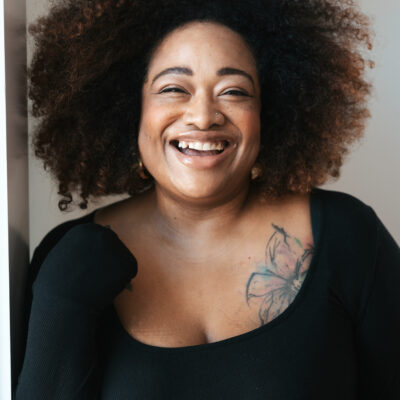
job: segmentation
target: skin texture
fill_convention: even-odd
[[[262,267],[259,272],[252,273],[247,284],[246,291],[246,296],[248,304],[252,298],[262,298],[263,300],[260,306],[258,315],[262,326],[278,316],[291,304],[297,295],[301,287],[307,273],[313,251],[313,246],[308,245],[305,249],[299,239],[292,237],[286,233],[284,229],[273,224],[274,232],[267,243],[265,255],[266,256],[265,263]]]
[[[143,88],[143,101],[141,122],[139,132],[139,150],[145,166],[155,180],[156,189],[158,193],[162,191],[164,195],[180,197],[203,204],[224,201],[247,188],[250,172],[259,151],[260,141],[260,92],[256,64],[248,47],[240,36],[222,25],[206,23],[191,23],[186,27],[179,29],[171,34],[157,50],[150,64],[148,78]],[[170,140],[186,133],[196,134],[197,140],[204,141],[207,134],[220,132],[232,139],[233,152],[224,162],[213,168],[196,167],[189,163],[182,165],[175,155]],[[224,68],[238,69],[250,75],[254,84],[246,76],[235,74],[219,76],[216,72]],[[160,72],[176,66],[189,69],[192,75],[176,72],[163,75],[153,81]]]
[[[116,298],[114,303],[122,323],[129,334],[141,342],[155,346],[175,347],[214,342],[247,332],[268,323],[283,313],[292,302],[301,288],[309,268],[313,247],[307,199],[290,198],[280,205],[259,206],[229,224],[225,217],[208,221],[205,214],[197,220],[200,226],[189,226],[190,218],[180,218],[180,223],[188,222],[186,229],[181,227],[175,232],[169,222],[164,220],[164,228],[168,224],[170,231],[161,230],[149,223],[149,217],[154,210],[152,206],[141,204],[130,205],[121,203],[106,210],[102,217],[112,221],[113,227],[138,260],[138,275],[131,283],[130,291],[125,290]],[[136,215],[129,215],[130,221],[125,221],[128,215],[126,211],[130,206],[134,207]],[[225,229],[215,232],[218,222],[225,225]],[[276,225],[267,223],[272,220],[280,222]],[[136,228],[131,230],[133,223]]]
[[[249,331],[267,323],[282,313],[294,299],[304,281],[311,257],[313,244],[308,195],[289,195],[278,200],[267,201],[250,187],[250,171],[259,151],[260,127],[259,79],[253,57],[241,37],[222,25],[196,22],[172,32],[157,48],[151,61],[148,76],[142,91],[143,103],[139,137],[139,149],[145,166],[155,179],[154,188],[141,195],[116,203],[97,211],[94,222],[112,227],[138,260],[138,274],[116,299],[114,303],[122,324],[131,335],[144,343],[164,347],[177,347],[221,340]],[[189,132],[200,142],[211,132],[228,135],[232,143],[231,152],[218,164],[196,164],[196,160],[187,162],[179,158],[177,150],[171,146],[170,139]],[[218,75],[222,67],[244,71],[251,79],[240,74]],[[162,72],[176,66],[192,70],[191,74]]]

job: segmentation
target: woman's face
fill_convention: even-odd
[[[148,75],[143,87],[141,119],[139,134],[139,149],[144,164],[159,188],[181,198],[196,200],[217,199],[234,193],[247,187],[251,169],[259,152],[260,140],[260,91],[256,64],[251,52],[240,35],[220,24],[200,22],[192,22],[170,33],[155,51],[149,65]]]

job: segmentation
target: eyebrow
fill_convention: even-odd
[[[233,75],[240,75],[245,77],[249,79],[254,86],[254,82],[252,76],[246,72],[242,70],[234,68],[229,67],[225,67],[218,70],[217,73],[218,76]]]
[[[193,71],[189,68],[185,67],[174,66],[176,67],[171,67],[164,70],[160,72],[153,78],[152,83],[152,84],[160,77],[164,75],[171,74],[182,74],[191,76],[193,75]]]
[[[164,75],[171,74],[181,74],[190,76],[194,75],[192,70],[186,67],[174,66],[176,67],[171,67],[164,70],[160,72],[152,79],[152,85],[155,81],[155,80]],[[218,70],[217,73],[218,76],[235,75],[240,75],[245,77],[249,79],[254,86],[254,81],[251,75],[244,71],[236,68],[229,67],[225,67]]]

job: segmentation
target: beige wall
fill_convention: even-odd
[[[22,339],[21,332],[23,312],[24,288],[25,274],[29,259],[28,170],[26,100],[26,81],[25,77],[26,59],[25,12],[25,0],[6,0],[4,4],[5,26],[6,94],[7,158],[8,222],[9,256],[11,331],[13,377],[14,381],[22,355]],[[0,223],[6,222],[1,219]]]
[[[7,183],[7,151],[6,141],[7,137],[6,120],[6,99],[5,86],[6,82],[5,71],[4,26],[4,1],[0,0],[0,355],[0,399],[9,399],[11,396],[11,360],[10,337],[10,320],[9,297],[9,261],[8,218]]]
[[[376,62],[376,67],[371,73],[375,90],[371,103],[372,118],[369,123],[364,140],[352,153],[343,169],[342,175],[339,181],[326,187],[353,194],[372,206],[398,242],[400,244],[400,79],[399,75],[400,67],[400,45],[398,40],[400,36],[400,2],[396,0],[360,0],[359,5],[373,18],[376,35],[374,55]]]
[[[377,35],[375,52],[377,66],[371,75],[376,87],[371,106],[373,117],[369,124],[364,141],[354,149],[343,169],[342,176],[339,181],[325,187],[350,193],[371,205],[376,211],[398,242],[400,242],[400,183],[399,175],[400,169],[400,80],[398,76],[400,69],[400,48],[398,40],[400,36],[400,2],[396,0],[360,0],[360,6],[374,18]],[[30,235],[31,255],[34,248],[49,229],[64,220],[75,218],[83,213],[77,211],[65,214],[60,213],[57,208],[57,190],[43,171],[39,163],[31,157],[29,178],[30,184]],[[28,23],[45,11],[49,0],[27,0]],[[30,119],[29,124],[31,129],[34,122]],[[101,203],[94,206],[98,207]]]

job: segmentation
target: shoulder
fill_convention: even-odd
[[[343,304],[345,309],[358,321],[364,309],[373,285],[376,267],[379,262],[380,249],[383,238],[382,234],[387,231],[372,207],[353,195],[335,191],[316,189],[315,196],[321,204],[322,238],[320,245],[321,259],[329,280],[329,290],[336,300]],[[397,251],[394,242],[390,245],[392,250]]]
[[[63,222],[59,224],[54,227],[48,232],[45,235],[41,240],[35,249],[32,259],[36,257],[40,257],[48,253],[67,232],[73,227],[80,224],[88,223],[93,221],[93,215],[95,211],[94,211],[86,215]]]
[[[320,207],[323,217],[323,221],[331,235],[341,232],[351,245],[358,243],[361,248],[364,252],[376,252],[378,247],[382,241],[389,238],[394,243],[396,243],[373,207],[353,195],[341,192],[322,189],[315,189],[315,197],[320,203]]]
[[[367,203],[353,195],[346,193],[338,191],[323,189],[319,188],[315,188],[314,191],[316,197],[320,198],[327,207],[329,207],[327,211],[331,213],[337,212],[338,213],[342,212],[346,213],[350,212],[363,213],[367,212],[368,214],[372,209]]]
[[[355,196],[341,192],[321,189],[317,189],[315,193],[315,197],[319,203],[321,226],[323,233],[324,249],[333,260],[337,258],[333,253],[339,251],[339,256],[344,257],[358,264],[369,265],[371,261],[375,257],[379,240],[379,226],[381,222],[373,208]]]
[[[30,264],[28,275],[28,287],[30,287],[38,274],[40,267],[50,251],[61,239],[69,230],[78,225],[87,223],[93,221],[93,216],[96,210],[81,217],[72,219],[59,224],[52,228],[41,240],[34,250],[32,258]]]
[[[52,248],[56,246],[57,244],[66,233],[75,226],[87,223],[92,221],[95,210],[93,212],[78,218],[72,219],[59,224],[52,228],[41,240],[34,250],[33,255],[28,268],[26,278],[24,308],[25,306],[25,334],[26,332],[27,326],[32,300],[32,290],[33,284],[37,277],[44,261]]]
[[[373,240],[376,235],[378,219],[376,214],[373,208],[365,202],[353,195],[346,193],[337,191],[322,189],[314,189],[315,199],[319,203],[323,222],[329,229],[332,234],[342,233],[345,236],[356,235],[354,239],[359,235],[363,236],[368,235],[370,240]]]

